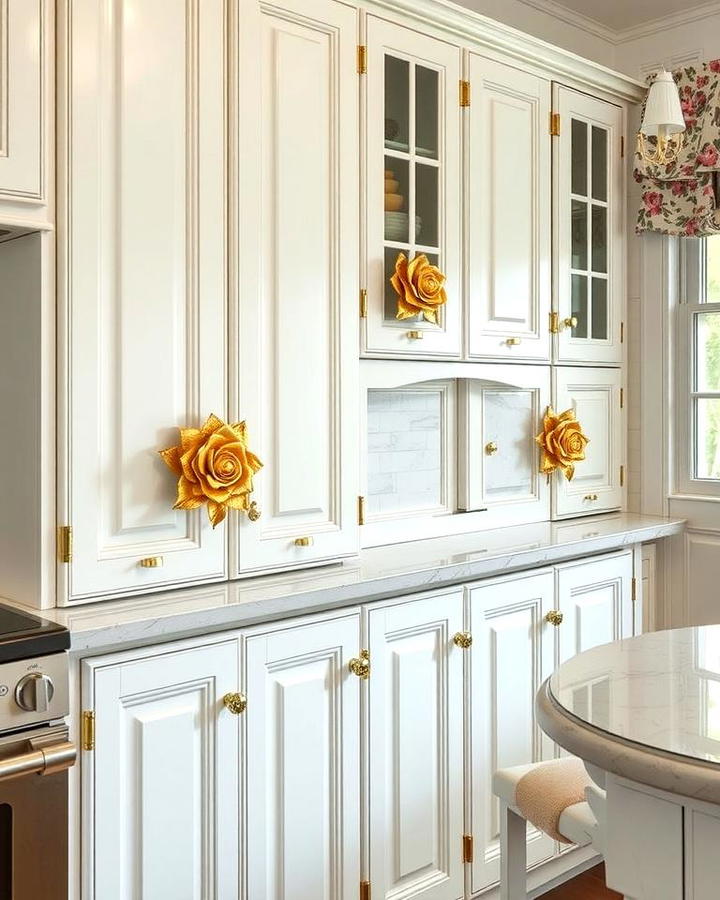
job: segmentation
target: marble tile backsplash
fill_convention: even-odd
[[[380,515],[436,507],[442,503],[442,476],[441,459],[443,400],[443,391],[404,388],[393,390],[369,390],[367,423],[368,431],[368,486],[367,509],[369,515]]]

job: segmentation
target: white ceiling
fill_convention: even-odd
[[[614,30],[621,30],[659,19],[672,14],[707,5],[709,0],[554,0],[558,4],[591,18]]]

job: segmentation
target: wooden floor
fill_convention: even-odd
[[[623,900],[622,895],[605,887],[604,866],[601,864],[543,895],[541,900]]]

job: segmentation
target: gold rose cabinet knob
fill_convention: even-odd
[[[564,617],[563,613],[557,610],[551,610],[545,615],[545,620],[550,624],[556,627],[560,626],[563,621]]]
[[[252,501],[248,509],[247,514],[248,519],[252,522],[257,522],[260,518],[262,513],[256,502],[257,501]]]
[[[237,692],[231,692],[225,694],[222,699],[225,707],[228,711],[234,715],[240,715],[246,710],[247,704],[247,698],[243,693]]]
[[[567,328],[576,328],[578,324],[578,320],[576,316],[572,316],[564,319],[562,324]]]
[[[473,639],[470,632],[457,632],[453,638],[453,643],[458,647],[465,650],[471,647]]]
[[[494,441],[489,441],[485,446],[485,451],[487,455],[494,455],[498,450],[498,444]]]
[[[360,679],[365,680],[370,676],[370,656],[369,651],[364,649],[360,651],[359,658],[352,658],[348,664],[349,671]]]

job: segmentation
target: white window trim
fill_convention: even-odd
[[[679,293],[675,316],[675,388],[674,407],[676,411],[674,440],[675,474],[672,497],[681,498],[686,497],[720,501],[720,479],[705,479],[694,476],[694,465],[696,449],[695,398],[720,396],[720,392],[698,392],[693,389],[695,366],[696,344],[694,333],[697,314],[704,312],[720,312],[720,303],[706,303],[702,294],[705,285],[704,258],[701,252],[701,242],[684,239],[679,241],[680,275]]]

